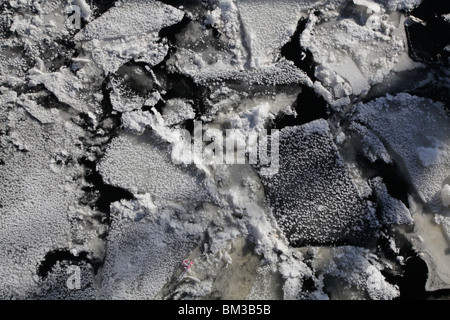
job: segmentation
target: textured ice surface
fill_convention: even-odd
[[[103,280],[100,291],[100,297],[104,299],[153,299],[163,287],[175,271],[182,269],[181,262],[196,245],[199,240],[198,234],[190,235],[174,228],[171,222],[177,213],[173,210],[159,208],[154,212],[154,216],[150,216],[138,222],[120,218],[121,208],[116,206],[112,211],[114,220],[108,237],[106,249],[106,258],[103,269]]]
[[[262,179],[266,189],[268,199],[278,223],[292,245],[299,245],[305,243],[325,244],[346,242],[357,243],[362,240],[363,236],[367,231],[367,222],[370,218],[364,202],[359,196],[355,186],[347,173],[343,162],[332,139],[327,121],[317,120],[299,127],[287,127],[280,132],[280,166],[279,173],[271,177]]]
[[[376,195],[378,204],[382,213],[382,217],[381,221],[388,225],[399,225],[404,224],[406,225],[414,223],[410,212],[404,203],[390,196],[388,192],[386,187],[382,181],[379,177],[372,180],[371,183]]]
[[[154,202],[163,201],[183,201],[187,202],[205,200],[208,194],[202,188],[202,182],[201,177],[197,177],[193,171],[176,166],[172,163],[167,149],[167,145],[157,141],[158,137],[154,135],[145,135],[139,136],[127,135],[123,135],[113,140],[99,166],[99,170],[105,182],[112,185],[127,189],[134,193],[148,193],[156,198]]]
[[[404,33],[405,12],[420,4],[420,0],[257,0],[169,1],[141,0],[119,1],[56,0],[34,1],[0,1],[0,298],[84,299],[393,299],[403,290],[402,272],[408,269],[407,259],[416,252],[428,264],[427,290],[450,288],[448,237],[450,233],[448,116],[442,103],[406,94],[385,95],[405,91],[447,101],[448,71],[439,65],[427,66],[408,57],[408,36]],[[272,127],[281,129],[280,170],[273,177],[263,174],[264,165],[192,164],[176,151],[188,145],[177,130],[193,133],[193,122],[202,120],[205,139],[231,128],[240,130],[240,137]],[[397,199],[396,183],[383,173],[386,168],[400,168],[408,186],[400,186],[401,201]],[[81,30],[68,24],[65,13],[68,5],[80,6]],[[70,270],[80,270],[80,289],[69,288]],[[188,273],[182,267],[183,258],[195,262]],[[426,88],[438,91],[435,97]]]
[[[182,20],[184,13],[176,8],[166,5],[159,1],[149,0],[134,0],[130,1],[116,2],[116,6],[111,7],[108,11],[90,23],[75,35],[74,39],[77,41],[83,41],[83,47],[85,51],[89,53],[92,60],[103,69],[105,73],[114,72],[124,63],[132,59],[154,65],[162,61],[168,50],[168,46],[164,43],[159,42],[158,32],[163,28],[177,23]]]
[[[132,0],[128,1],[119,2],[107,12],[100,17],[89,24],[77,34],[75,40],[108,40],[122,38],[128,38],[146,33],[157,32],[162,28],[178,22],[181,20],[184,14],[183,12],[171,6],[168,6],[159,1],[149,0]]]
[[[326,19],[319,18],[314,15],[310,15],[310,19],[300,38],[301,45],[306,48],[312,53],[314,60],[318,65],[315,70],[315,75],[335,99],[351,95],[358,95],[362,93],[367,93],[371,86],[382,81],[398,61],[400,54],[406,50],[406,38],[403,27],[403,19],[399,16],[387,15],[384,8],[374,1],[347,1],[340,8],[339,15],[332,11],[325,14]]]
[[[248,0],[240,0],[236,2],[239,10],[239,15],[244,32],[244,39],[249,49],[250,57],[250,67],[260,67],[266,64],[272,63],[279,53],[279,49],[287,42],[295,31],[298,20],[306,15],[307,10],[311,8],[315,1],[295,0],[283,0],[275,2],[268,0],[264,1]]]
[[[76,246],[71,242],[77,235],[73,226],[74,219],[83,209],[78,207],[78,200],[82,194],[81,187],[83,183],[76,178],[83,174],[83,168],[74,161],[82,154],[79,137],[83,136],[83,130],[72,123],[65,120],[52,110],[45,109],[34,101],[25,99],[15,104],[14,93],[3,91],[1,107],[2,123],[2,131],[9,134],[0,136],[2,164],[0,174],[0,256],[0,298],[24,298],[32,296],[39,291],[39,279],[36,274],[37,269],[47,252],[59,249],[70,249]],[[9,94],[11,103],[4,100]]]
[[[343,287],[354,287],[359,290],[363,290],[367,294],[370,299],[379,300],[390,300],[399,296],[399,291],[398,287],[393,285],[386,281],[385,277],[380,272],[383,268],[377,258],[367,250],[359,247],[344,246],[339,248],[332,249],[330,262],[325,269],[325,274],[334,277],[339,278],[345,283]],[[351,297],[341,297],[345,299],[351,299]]]
[[[431,100],[402,93],[397,95],[380,98],[365,104],[361,103],[355,106],[354,120],[364,124],[376,134],[385,142],[396,161],[400,163],[418,198],[419,204],[410,199],[410,205],[415,223],[415,235],[412,240],[417,251],[422,253],[422,257],[427,263],[429,270],[427,285],[427,290],[435,290],[448,287],[450,280],[447,257],[441,253],[448,249],[449,223],[450,213],[445,205],[442,195],[442,190],[450,174],[450,155],[449,142],[450,132],[449,119],[443,104]],[[433,213],[436,214],[433,220]],[[397,206],[402,204],[397,202]]]
[[[378,135],[394,151],[397,158],[402,161],[413,184],[423,201],[427,203],[440,201],[438,197],[444,181],[450,174],[450,148],[448,138],[450,134],[449,118],[444,109],[444,104],[424,98],[418,97],[404,93],[380,98],[365,104],[361,103],[357,105],[354,120],[364,124]]]

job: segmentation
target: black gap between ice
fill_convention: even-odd
[[[293,105],[297,116],[291,115],[281,114],[277,116],[273,123],[274,128],[279,129],[289,126],[293,126],[300,125],[319,119],[329,119],[329,113],[327,107],[327,103],[322,97],[318,96],[314,89],[305,86],[297,97],[297,98]]]
[[[289,126],[301,125],[318,119],[328,119],[330,115],[328,109],[328,103],[311,88],[304,86],[298,96],[293,106],[298,116],[288,115],[281,115],[276,118],[274,122],[274,127],[280,129]],[[304,30],[309,19],[299,19],[296,30],[289,41],[281,49],[281,55],[285,58],[293,62],[295,66],[304,71],[313,82],[316,79],[314,74],[316,65],[311,52],[300,45],[300,35]]]
[[[161,39],[163,38],[167,38],[170,44],[173,45],[176,43],[176,34],[182,31],[192,20],[186,15],[184,15],[181,21],[173,25],[162,28],[159,32],[158,35]]]
[[[387,164],[380,160],[374,162],[370,162],[364,155],[357,153],[355,159],[358,165],[362,170],[362,174],[364,178],[368,180],[377,177],[381,177],[383,180],[383,182],[386,186],[388,193],[393,197],[403,202],[408,207],[408,194],[413,194],[413,190],[411,190],[410,185],[408,181],[401,172],[400,168],[397,163]]]
[[[107,11],[112,7],[115,6],[115,0],[85,0],[90,4],[92,4],[92,7],[91,7],[93,14],[94,17],[97,17],[101,15]]]
[[[417,256],[415,256],[408,259],[405,266],[405,271],[403,277],[398,276],[394,277],[388,275],[386,276],[384,271],[383,273],[388,281],[391,280],[399,286],[400,292],[400,296],[395,300],[418,300],[443,299],[447,300],[450,296],[450,289],[443,289],[430,292],[425,291],[425,287],[428,275],[428,269],[425,261]]]
[[[85,158],[83,158],[78,161],[85,166],[86,170],[85,178],[87,182],[93,185],[90,187],[84,187],[83,190],[89,195],[95,195],[92,197],[98,197],[95,201],[95,207],[102,213],[106,214],[106,218],[108,223],[110,222],[110,204],[123,199],[130,200],[134,199],[134,195],[130,192],[122,188],[109,185],[105,184],[100,174],[96,168],[96,163]],[[85,199],[88,200],[94,200],[92,199]]]
[[[297,25],[296,30],[289,41],[281,49],[281,55],[287,59],[293,62],[295,66],[302,70],[306,72],[306,73],[310,79],[315,80],[315,75],[314,77],[315,69],[315,63],[313,59],[312,53],[308,50],[303,48],[300,44],[300,35],[304,30],[309,19],[300,19]]]
[[[185,75],[173,72],[167,72],[166,62],[177,49],[173,48],[163,62],[152,68],[152,70],[161,86],[159,87],[161,95],[164,101],[177,98],[181,99],[185,99],[193,101],[193,107],[195,114],[195,119],[193,120],[186,120],[184,124],[186,129],[190,131],[193,135],[193,127],[194,120],[197,120],[205,113],[206,109],[203,99],[204,94],[201,86],[195,83],[193,79]],[[165,105],[164,103],[158,103],[156,108],[160,113]],[[148,111],[152,108],[144,107],[143,106],[142,111]]]
[[[83,262],[90,264],[93,268],[95,273],[97,272],[100,265],[100,261],[95,261],[90,258],[88,252],[81,252],[76,256],[71,253],[69,249],[58,249],[51,251],[47,252],[44,258],[40,263],[37,269],[37,275],[42,278],[46,278],[54,266],[59,262],[66,261],[74,265],[79,265]]]
[[[436,0],[425,0],[416,8],[410,12],[410,15],[420,19],[426,24],[410,22],[405,24],[405,30],[407,35],[407,39],[410,57],[416,61],[431,64],[442,64],[448,67],[448,59],[450,56],[448,51],[444,49],[450,42],[450,23],[444,20],[443,14],[450,14],[450,1]]]

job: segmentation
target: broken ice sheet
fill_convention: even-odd
[[[448,174],[448,120],[442,112],[418,113],[423,104],[439,105],[422,98],[409,99],[403,114],[394,108],[400,97],[370,101],[373,97],[438,83],[444,89],[448,74],[438,66],[423,79],[421,72],[395,88],[384,77],[393,71],[409,76],[408,70],[421,66],[408,58],[401,10],[411,10],[420,0],[313,0],[115,1],[95,1],[92,9],[86,0],[10,1],[0,3],[1,26],[0,149],[0,239],[0,297],[107,299],[245,299],[263,298],[290,299],[393,299],[400,293],[397,287],[385,279],[383,269],[388,268],[377,240],[385,239],[397,259],[408,258],[394,234],[381,235],[381,228],[394,228],[399,224],[417,229],[407,239],[428,263],[430,277],[426,289],[448,288],[448,255],[440,254],[448,248],[441,226],[450,230]],[[177,142],[173,130],[184,128],[191,130],[192,121],[202,119],[204,130],[219,132],[228,127],[248,132],[281,127],[281,171],[271,177],[260,175],[259,166],[175,164],[172,152]],[[401,200],[392,197],[388,179],[370,176],[370,181],[350,159],[341,156],[339,148],[359,140],[370,170],[381,162],[396,164],[411,156],[414,160],[401,171],[424,196]],[[81,7],[82,30],[66,30],[62,6],[70,3]],[[335,104],[343,112],[352,107],[350,98],[361,99],[350,120],[333,112],[323,100],[311,98],[315,90],[330,103],[345,96]],[[67,269],[73,262],[81,271],[81,289],[73,291],[66,285]],[[289,41],[297,43],[299,63],[288,60],[281,49]],[[195,261],[188,274],[183,273],[182,259]],[[372,85],[381,82],[381,88],[363,96]],[[279,120],[287,114],[289,121]]]
[[[162,204],[166,202],[177,201],[190,206],[195,206],[195,202],[204,201],[208,199],[208,193],[203,187],[201,174],[194,169],[184,168],[173,164],[170,155],[167,143],[160,141],[158,144],[158,138],[155,134],[150,133],[139,136],[135,136],[130,134],[123,134],[112,141],[104,157],[99,165],[98,169],[106,183],[126,189],[134,193],[150,193],[155,199],[155,204]]]
[[[448,287],[450,283],[450,273],[448,269],[448,255],[442,254],[449,246],[450,231],[449,227],[450,211],[446,208],[441,195],[442,189],[449,180],[450,174],[450,150],[449,141],[450,133],[449,118],[443,103],[437,102],[430,99],[414,96],[405,93],[401,93],[394,96],[388,95],[366,103],[359,103],[354,107],[352,120],[363,124],[377,135],[389,149],[394,160],[399,164],[403,174],[412,186],[412,194],[409,198],[409,205],[415,224],[415,229],[411,235],[413,244],[418,252],[422,252],[422,258],[426,261],[429,268],[429,275],[427,283],[427,290],[434,290]]]
[[[85,170],[75,161],[84,153],[79,144],[79,138],[84,136],[84,131],[79,127],[64,119],[57,113],[52,113],[35,102],[23,98],[16,104],[2,100],[2,116],[7,116],[6,126],[9,133],[0,136],[0,157],[2,161],[0,176],[0,298],[5,299],[14,297],[24,299],[36,296],[41,290],[42,281],[36,273],[38,267],[44,262],[46,253],[62,249],[67,250],[77,248],[81,251],[95,251],[99,248],[89,246],[90,239],[96,240],[98,236],[95,231],[83,233],[76,221],[78,211],[90,211],[90,208],[82,208],[77,204],[83,193],[81,189],[84,183],[80,178]],[[80,239],[81,243],[75,243],[75,239]],[[9,96],[5,93],[1,98]]]
[[[280,227],[284,232],[291,245],[298,246],[306,243],[313,244],[324,244],[361,243],[369,230],[372,217],[365,203],[360,197],[356,188],[346,170],[343,162],[332,139],[328,123],[324,120],[317,120],[298,127],[287,127],[280,131],[280,165],[279,172],[271,177],[261,177],[266,190],[268,200]]]
[[[104,299],[153,299],[170,279],[173,273],[177,268],[181,268],[181,258],[187,256],[192,249],[199,243],[202,230],[191,232],[181,223],[178,228],[174,227],[177,223],[176,209],[166,209],[158,208],[157,214],[136,222],[120,218],[122,207],[116,205],[112,210],[113,220],[106,247],[107,254],[103,269],[103,280],[99,295]]]
[[[359,103],[355,108],[353,120],[364,124],[379,136],[396,153],[396,158],[402,162],[416,190],[422,201],[439,207],[440,200],[438,196],[445,180],[450,176],[450,149],[449,142],[450,132],[449,119],[442,103],[433,101],[429,99],[414,96],[404,93],[393,96],[389,95],[366,103]]]
[[[344,246],[337,248],[332,248],[330,254],[331,255],[329,261],[324,269],[324,282],[331,282],[339,279],[347,290],[341,290],[342,286],[334,284],[329,290],[333,290],[330,295],[332,299],[361,299],[367,297],[374,300],[390,300],[400,295],[399,288],[387,282],[385,278],[380,271],[383,267],[375,255],[371,254],[369,250],[358,247]]]
[[[84,50],[89,53],[88,57],[94,61],[106,74],[114,72],[123,64],[131,60],[140,61],[155,65],[162,61],[167,52],[168,48],[166,44],[159,42],[158,32],[163,28],[177,23],[181,21],[184,15],[182,11],[158,1],[131,0],[133,1],[116,2],[109,10],[93,21],[85,26],[73,39],[82,43]]]
[[[277,57],[279,50],[290,38],[295,31],[299,19],[306,16],[306,12],[313,7],[314,1],[296,0],[267,1],[255,0],[240,0],[236,2],[239,10],[239,15],[244,33],[244,40],[248,47],[249,53],[251,57],[249,63],[251,67],[256,68],[260,67],[266,64],[271,64]]]
[[[387,13],[385,7],[373,1],[343,1],[339,7],[339,12],[326,10],[318,17],[313,14],[310,15],[307,25],[300,37],[300,44],[311,52],[316,63],[315,75],[333,98],[328,96],[328,100],[338,99],[346,96],[366,94],[372,85],[382,82],[399,60],[401,55],[406,49],[406,37],[403,26],[404,18],[397,13]],[[409,60],[406,54],[403,58]]]

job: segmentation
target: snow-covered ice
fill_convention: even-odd
[[[449,71],[445,45],[436,33],[427,40],[418,30],[433,32],[433,21],[448,23],[447,11],[425,17],[427,0],[214,0],[194,1],[122,0],[112,1],[4,0],[0,2],[0,278],[0,299],[287,299],[361,299],[388,300],[450,288],[450,180]],[[221,140],[227,132],[245,144],[247,154],[238,163],[205,161],[224,152],[236,151]],[[425,287],[405,295],[413,262],[419,258],[426,262]],[[259,138],[267,131],[268,151]],[[188,271],[182,266],[185,259],[191,262]]]

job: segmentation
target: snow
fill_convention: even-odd
[[[121,200],[110,205],[112,211],[120,213],[122,219],[128,219],[132,221],[137,222],[143,219],[147,215],[156,213],[157,208],[152,202],[150,194],[147,193],[143,195],[136,195],[136,200],[126,201],[128,200]]]
[[[249,63],[251,68],[259,68],[267,64],[272,64],[277,57],[279,50],[284,44],[288,42],[295,31],[298,21],[301,17],[305,17],[306,12],[313,7],[314,1],[296,0],[282,0],[274,2],[270,1],[240,0],[236,2],[239,10],[239,16],[244,33],[244,40],[248,47],[250,59]]]
[[[171,6],[166,5],[159,1],[149,0],[133,0],[127,1],[119,2],[105,13],[87,25],[76,35],[75,40],[82,41],[97,39],[98,40],[109,40],[121,38],[125,39],[147,33],[157,32],[162,28],[179,22],[184,16],[183,12]]]
[[[380,177],[378,177],[371,180],[371,184],[375,192],[377,198],[377,202],[382,212],[382,217],[381,221],[387,225],[412,225],[414,221],[409,210],[404,203],[390,196],[385,185]]]
[[[195,112],[193,108],[193,101],[186,101],[182,99],[171,99],[167,101],[162,113],[162,117],[167,126],[178,124],[186,120],[193,120],[195,117]]]
[[[384,8],[377,2],[365,0],[346,1],[342,6],[340,14],[335,14],[332,10],[326,18],[319,18],[311,14],[305,29],[300,36],[300,44],[311,52],[317,65],[315,75],[329,93],[319,87],[315,90],[322,94],[327,101],[339,99],[351,95],[366,94],[371,86],[383,81],[397,63],[408,60],[407,56],[402,55],[406,50],[406,36],[402,27],[403,20],[387,15]]]
[[[195,205],[195,201],[200,201],[208,198],[208,194],[202,187],[202,181],[201,177],[197,176],[195,171],[173,165],[165,143],[157,144],[155,136],[149,133],[140,136],[136,136],[125,134],[118,137],[112,141],[104,157],[99,165],[98,169],[106,183],[126,189],[133,193],[149,193],[154,199],[154,203],[158,204],[165,201],[180,201],[191,206]]]
[[[450,157],[448,141],[450,134],[449,120],[442,103],[433,101],[429,99],[413,96],[406,93],[401,93],[395,96],[387,96],[376,99],[365,104],[360,102],[355,108],[354,120],[362,123],[375,133],[379,138],[386,142],[396,155],[396,159],[404,165],[413,185],[424,203],[435,202],[436,195],[441,189],[441,184],[450,174]]]
[[[180,22],[184,15],[182,11],[158,1],[150,0],[131,0],[133,1],[118,2],[106,12],[86,26],[75,35],[74,40],[82,42],[83,48],[90,58],[107,74],[117,71],[121,65],[133,59],[137,62],[145,62],[151,65],[155,65],[162,61],[167,53],[168,47],[164,42],[157,42],[159,39],[158,32],[163,28]]]
[[[36,274],[37,268],[48,252],[59,249],[77,248],[90,251],[89,245],[90,237],[96,238],[97,234],[88,232],[78,225],[76,218],[78,211],[83,210],[89,212],[90,208],[82,208],[77,204],[82,195],[81,187],[85,184],[79,178],[85,171],[79,164],[70,162],[58,164],[56,158],[77,159],[84,153],[79,145],[79,138],[84,136],[83,130],[60,116],[58,112],[51,111],[27,97],[21,96],[17,98],[17,105],[13,95],[5,92],[2,96],[2,115],[7,119],[2,125],[2,130],[9,129],[9,134],[0,136],[1,151],[0,156],[4,162],[0,175],[0,240],[2,244],[0,248],[0,296],[4,299],[24,299],[40,292],[40,281]],[[81,242],[75,243],[78,238]]]
[[[271,105],[267,102],[261,104],[256,106],[249,110],[238,114],[230,119],[231,128],[241,129],[250,132],[258,132],[264,129],[267,121],[274,118],[269,112]]]
[[[263,177],[262,181],[265,186],[268,200],[279,225],[292,245],[296,246],[305,242],[309,243],[326,244],[340,242],[358,243],[367,232],[364,219],[370,219],[366,208],[346,170],[342,160],[333,141],[328,124],[325,120],[316,120],[302,126],[284,128],[280,133],[280,166],[279,173],[271,177]]]
[[[398,287],[388,283],[380,271],[383,269],[377,258],[366,249],[358,247],[344,246],[345,247],[333,248],[331,254],[331,258],[328,265],[325,269],[325,274],[342,279],[347,285],[356,287],[357,289],[362,290],[373,300],[391,300],[399,296],[400,293]]]

